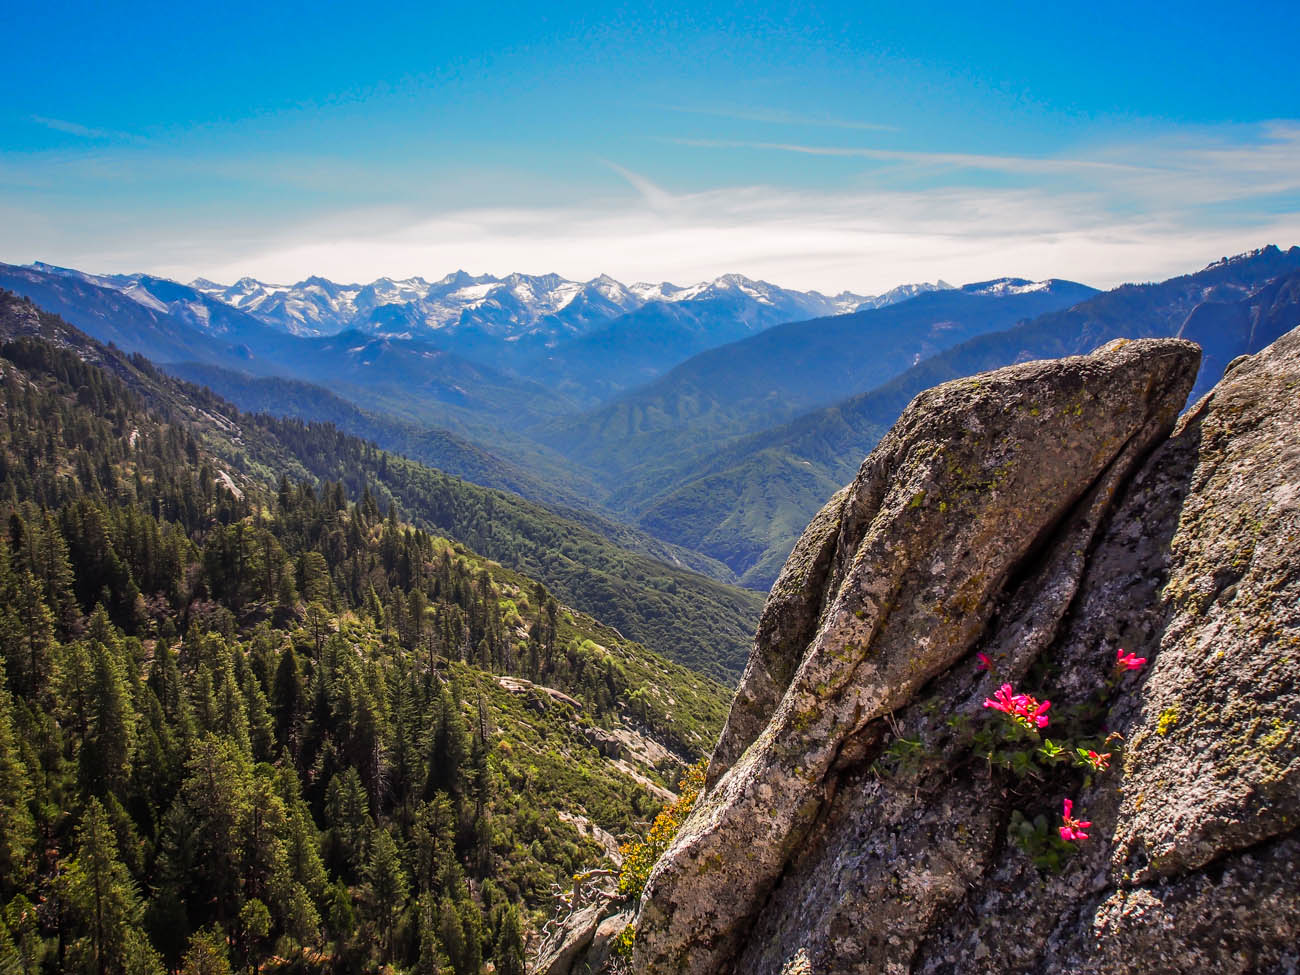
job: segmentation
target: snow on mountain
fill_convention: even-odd
[[[791,290],[735,273],[683,287],[667,282],[626,285],[605,274],[581,283],[555,274],[471,275],[461,269],[431,282],[419,276],[401,279],[383,277],[367,284],[334,282],[316,275],[293,284],[268,283],[246,276],[229,285],[198,277],[187,286],[146,275],[96,275],[39,263],[31,266],[45,272],[69,275],[115,290],[152,309],[171,313],[206,331],[222,331],[222,315],[212,315],[216,306],[230,306],[282,331],[301,336],[328,336],[351,330],[394,337],[431,336],[466,347],[506,341],[549,348],[600,329],[619,318],[654,303],[730,319],[753,331],[781,321],[806,320],[892,304],[928,291],[951,287],[943,282],[902,285],[874,298],[845,291],[832,297],[813,291]],[[1038,287],[1020,279],[1000,279],[977,287]]]
[[[1004,295],[1023,294],[1051,289],[1054,281],[1050,279],[1036,282],[1021,278],[1001,278],[988,281],[972,283],[963,286],[961,290],[971,294],[982,295]]]
[[[605,274],[583,283],[554,275],[473,276],[460,269],[432,283],[418,277],[401,280],[382,278],[368,285],[338,284],[316,277],[292,285],[272,284],[244,278],[229,286],[198,278],[190,285],[205,295],[232,305],[272,325],[295,334],[328,335],[350,329],[394,335],[440,332],[449,337],[469,332],[488,338],[517,340],[531,336],[547,344],[582,335],[651,302],[717,301],[727,306],[751,304],[770,307],[797,319],[849,312],[866,298],[846,292],[831,299],[818,293],[794,291],[732,273],[684,288],[667,282],[626,285]]]
[[[861,311],[876,309],[901,302],[925,293],[943,290],[955,290],[953,286],[940,280],[934,283],[928,283],[906,284],[898,286],[882,294],[864,300],[860,300],[852,310]],[[850,299],[857,297],[846,294],[838,297]]]
[[[198,288],[143,274],[98,275],[35,261],[29,267],[40,272],[73,278],[100,287],[117,291],[139,304],[156,312],[171,315],[203,331],[215,334],[225,334],[231,324],[225,319],[229,312],[226,306],[240,307],[234,302],[211,298]],[[252,280],[245,278],[243,284]]]

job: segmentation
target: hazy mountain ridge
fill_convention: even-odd
[[[228,303],[274,327],[302,336],[324,337],[345,331],[428,341],[471,360],[549,384],[587,406],[648,381],[695,354],[759,332],[774,325],[892,304],[947,285],[922,283],[902,285],[875,297],[844,292],[829,297],[816,291],[798,291],[733,273],[685,287],[665,282],[626,285],[604,274],[583,283],[552,274],[471,275],[459,270],[439,280],[382,278],[367,285],[345,285],[314,277],[293,285],[272,285],[245,278],[228,288],[201,279],[192,284],[210,298]]]
[[[538,427],[537,438],[620,486],[611,502],[616,511],[634,512],[637,500],[658,487],[652,473],[657,467],[711,452],[719,443],[793,418],[803,412],[878,385],[923,358],[975,334],[1002,329],[1046,311],[1066,307],[1096,293],[1096,289],[1072,282],[1056,280],[1032,284],[1021,279],[1002,280],[926,293],[884,308],[777,325],[754,336],[693,356],[653,382],[621,396],[595,410]]]
[[[392,411],[422,423],[449,427],[463,436],[475,422],[515,423],[519,414],[558,415],[573,411],[574,403],[525,378],[509,376],[488,364],[472,361],[429,342],[353,332],[318,338],[292,336],[182,284],[138,276],[113,280],[66,269],[0,264],[0,285],[28,297],[95,337],[130,352],[139,352],[160,363],[197,362],[262,376],[282,376],[329,385],[332,389],[369,407]],[[146,296],[142,283],[152,288]]]
[[[550,481],[478,445],[446,431],[406,421],[386,413],[366,410],[318,385],[279,377],[255,377],[216,366],[183,363],[168,366],[169,373],[209,388],[244,411],[330,423],[346,433],[476,485],[506,491],[544,505],[559,516],[586,525],[622,547],[726,583],[737,583],[736,575],[719,561],[592,512],[590,495],[576,493],[581,484],[561,484]]]
[[[0,264],[0,286],[24,295],[102,341],[110,342],[127,351],[146,351],[158,361],[208,361],[254,365],[254,359],[273,356],[290,338],[253,318],[194,292],[175,296],[168,303],[135,287],[135,282],[111,279],[46,265],[18,266]],[[200,317],[207,323],[201,326],[194,324]]]
[[[798,534],[828,495],[853,477],[859,463],[917,393],[946,381],[1024,361],[1083,354],[1115,338],[1182,337],[1198,342],[1205,352],[1193,399],[1215,384],[1233,357],[1258,351],[1300,323],[1300,247],[1284,252],[1272,246],[1215,263],[1198,272],[1156,284],[1128,285],[1100,294],[1065,311],[1051,313],[1007,330],[979,336],[927,359],[873,389],[722,446],[709,456],[682,463],[665,480],[676,483],[640,511],[635,521],[653,533],[720,558],[740,575],[743,583],[765,589],[774,580]]]
[[[111,288],[90,274],[17,268],[0,269],[0,283],[14,278],[37,283],[105,337],[136,351],[162,346],[166,357],[204,362],[180,370],[216,385],[249,407],[335,422],[407,455],[485,484],[555,505],[617,543],[756,588],[766,588],[820,499],[853,475],[848,457],[866,452],[916,392],[942,381],[1020,361],[1085,352],[1111,338],[1186,335],[1206,347],[1206,364],[1198,389],[1217,378],[1228,361],[1286,325],[1296,283],[1263,286],[1300,266],[1300,250],[1269,247],[1213,263],[1200,271],[1157,284],[1126,285],[1105,293],[1069,281],[998,278],[957,287],[935,286],[889,306],[832,317],[761,326],[740,277],[721,289],[642,286],[640,297],[666,294],[674,303],[650,301],[600,330],[556,347],[556,357],[584,364],[568,373],[542,358],[538,369],[554,369],[549,385],[509,375],[424,341],[356,331],[321,338],[291,337],[182,284],[165,287],[139,276]],[[759,327],[758,334],[691,356],[661,377],[583,413],[577,407],[635,379],[638,349],[669,361],[690,345],[697,327],[713,335]],[[177,317],[196,303],[215,305],[223,333],[204,332]],[[642,535],[619,536],[609,511],[666,544],[656,551]],[[697,300],[718,306],[731,299],[729,315],[694,323]],[[463,288],[499,285],[462,275],[450,284]],[[124,292],[145,286],[162,311]],[[267,396],[286,399],[278,409]]]

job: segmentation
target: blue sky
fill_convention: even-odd
[[[0,122],[0,261],[44,260],[100,271],[148,270],[180,277],[299,279],[313,272],[348,281],[465,269],[690,281],[733,270],[792,286],[877,292],[905,280],[1058,275],[1103,285],[1176,273],[1260,244],[1300,242],[1300,73],[1294,69],[1298,3],[1135,5],[784,4],[314,5],[53,3],[6,6],[0,21],[7,43]]]

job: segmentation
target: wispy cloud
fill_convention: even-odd
[[[672,208],[676,200],[674,196],[642,175],[603,158],[600,162],[616,173],[638,192],[643,200],[653,209],[659,211],[664,211]]]
[[[94,140],[126,138],[132,138],[126,133],[90,127],[76,122],[36,115],[31,115],[30,120],[49,129],[63,133]]]
[[[860,159],[885,165],[894,186],[977,186],[974,174],[993,173],[1024,189],[1089,190],[1102,212],[1181,210],[1190,216],[1212,205],[1233,204],[1248,206],[1251,200],[1265,200],[1279,195],[1300,194],[1300,122],[1281,120],[1254,126],[1179,132],[1107,145],[1071,155],[1041,156],[893,149],[874,146],[829,146],[786,142],[675,138],[666,141],[689,148],[789,153],[814,158]]]
[[[867,131],[897,131],[896,126],[870,122],[839,119],[830,117],[805,115],[782,110],[766,109],[732,109],[707,107],[672,105],[667,109],[679,113],[735,120],[794,126],[805,126]]]
[[[768,150],[815,156],[868,159],[889,162],[904,162],[925,165],[1006,172],[1051,174],[1093,170],[1106,171],[1151,172],[1149,167],[1095,160],[1042,157],[990,155],[952,152],[933,152],[898,150],[868,147],[843,147],[806,145],[790,143],[733,140],[674,138],[669,140],[674,144],[693,147]]]

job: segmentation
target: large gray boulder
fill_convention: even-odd
[[[1300,337],[1294,333],[1243,363],[1167,437],[1197,371],[1196,347],[1181,341],[1116,342],[1086,357],[1023,365],[944,385],[919,396],[864,464],[856,481],[817,515],[769,597],[753,654],[710,769],[708,790],[652,876],[639,914],[636,971],[778,973],[792,964],[813,972],[992,971],[1287,970],[1299,897],[1286,866],[1295,841],[1300,645],[1300,446],[1294,415],[1300,396]],[[1009,769],[976,753],[990,714],[981,703],[1002,680],[1052,699],[1058,732],[1117,731],[1128,743],[1109,771],[1085,777],[1076,770]],[[1094,823],[1089,839],[1061,863],[1036,863],[1007,837],[1011,820],[1059,824],[1061,795],[1070,794]],[[1151,660],[1144,672],[1112,680],[1110,667],[1121,646]],[[977,652],[993,660],[993,676],[974,667]]]

